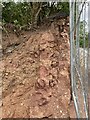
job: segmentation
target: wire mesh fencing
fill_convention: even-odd
[[[82,2],[78,0],[70,0],[70,38],[71,56],[71,75],[72,93],[74,102],[77,116],[77,118],[84,118],[88,119],[88,55],[89,47],[88,30],[88,2],[84,1]]]

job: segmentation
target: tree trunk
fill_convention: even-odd
[[[31,21],[32,27],[37,27],[38,17],[40,12],[42,8],[42,2],[37,3],[39,2],[33,2],[31,8]]]

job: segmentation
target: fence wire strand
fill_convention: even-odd
[[[86,19],[86,2],[79,2],[79,0],[78,0],[75,2],[74,0],[70,0],[70,44],[71,52],[70,50],[71,56],[71,77],[72,89],[72,93],[75,106],[77,117],[78,118],[86,118],[88,120],[88,89],[88,73],[87,69],[88,51],[87,43],[88,39],[86,37]],[[81,39],[82,41],[82,47],[81,44]],[[81,19],[82,17],[82,21]]]

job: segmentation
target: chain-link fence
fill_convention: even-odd
[[[82,2],[78,0],[77,1],[73,0],[70,0],[70,40],[71,46],[70,44],[71,50],[71,75],[72,93],[73,97],[76,111],[77,117],[78,118],[84,118],[88,119],[88,101],[88,55],[89,47],[88,30],[88,2],[84,1]]]

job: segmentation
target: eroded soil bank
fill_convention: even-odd
[[[3,35],[3,43],[5,56],[4,54],[3,59],[0,64],[2,68],[3,76],[2,75],[3,89],[3,105],[2,110],[3,118],[45,118],[43,117],[52,118],[67,118],[69,119],[71,114],[70,112],[74,110],[72,109],[71,109],[73,105],[70,104],[71,100],[71,96],[70,75],[70,48],[68,30],[69,26],[64,26],[64,31],[60,33],[58,30],[58,27],[51,25],[51,26],[44,29],[42,29],[32,32],[25,33],[21,39],[15,36],[10,36],[9,34],[10,40],[7,36]],[[13,51],[11,50],[10,52],[10,47],[12,42],[17,43],[15,48],[15,44],[14,45]],[[7,44],[8,38],[10,41],[8,46]]]

